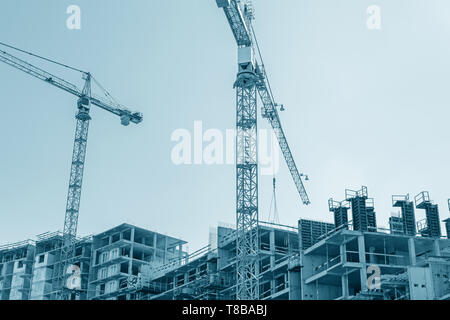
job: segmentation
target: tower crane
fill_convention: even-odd
[[[237,79],[234,85],[237,97],[236,146],[236,212],[237,252],[236,267],[237,273],[236,296],[237,300],[259,300],[259,279],[258,256],[259,252],[258,227],[258,170],[257,147],[257,94],[260,98],[262,103],[261,115],[268,120],[274,131],[292,177],[298,192],[304,205],[310,205],[310,200],[303,184],[302,178],[307,176],[299,173],[283,130],[277,108],[279,105],[275,101],[265,69],[262,57],[252,24],[254,17],[253,8],[250,0],[216,0],[217,6],[223,9],[238,47],[238,70]],[[283,105],[280,110],[285,110]]]
[[[11,46],[0,42],[0,44],[7,47],[67,68],[80,72],[85,83],[82,91],[75,85],[65,80],[39,68],[0,49],[0,61],[67,92],[77,97],[76,127],[67,199],[65,214],[63,234],[63,243],[61,249],[60,267],[57,273],[58,281],[57,280],[56,298],[61,299],[66,299],[72,288],[66,285],[66,281],[69,264],[74,254],[76,242],[82,184],[88,134],[89,122],[91,118],[89,114],[91,105],[94,105],[119,117],[122,125],[128,126],[130,122],[137,124],[143,121],[143,115],[138,112],[134,112],[114,101],[110,94],[92,77],[91,73],[80,70]],[[96,95],[91,92],[91,82],[94,81],[104,92],[107,99]]]

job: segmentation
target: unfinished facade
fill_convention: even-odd
[[[0,247],[0,300],[29,300],[31,288],[32,270],[35,249],[33,240],[25,241]]]
[[[448,281],[450,260],[450,242],[446,239],[415,237],[384,232],[363,232],[356,230],[340,230],[302,253],[302,300],[354,299],[386,299],[390,298],[401,299],[438,299],[450,293],[450,285]],[[381,289],[381,285],[385,285],[391,280],[404,275],[404,288],[401,293],[394,296],[384,296]],[[425,276],[429,273],[428,277],[436,277],[436,284],[442,283],[447,289],[439,289],[433,294],[432,282],[426,282]],[[433,273],[434,270],[429,268],[430,264],[439,265],[448,271],[441,273]],[[425,286],[429,293],[416,293],[415,288]]]
[[[140,284],[136,298],[146,300],[198,299],[209,300],[236,300],[236,233],[234,228],[219,226],[212,237],[208,246],[184,258],[180,266],[169,265],[157,270],[149,270],[150,273],[139,274]],[[259,242],[260,246],[258,262],[259,288],[259,299],[263,300],[272,299],[278,299],[287,300],[297,298],[300,275],[299,254],[299,241],[297,228],[269,223],[259,223]]]
[[[335,223],[331,223],[300,219],[295,227],[260,221],[257,228],[258,242],[257,268],[259,300],[417,300],[450,299],[450,243],[448,227],[450,219],[445,220],[447,228],[447,238],[442,236],[439,221],[438,206],[432,202],[426,192],[419,194],[414,203],[406,196],[392,196],[392,206],[402,211],[389,218],[389,228],[377,227],[373,201],[367,197],[367,188],[363,187],[360,191],[347,191],[346,200],[339,202],[330,199],[329,204]],[[74,256],[70,259],[67,282],[63,286],[69,289],[69,299],[92,300],[236,300],[236,265],[237,239],[235,226],[221,225],[210,232],[209,245],[189,255],[184,249],[186,243],[182,240],[131,225],[123,224],[91,237],[77,239]],[[61,263],[60,259],[63,237],[61,233],[47,233],[38,236],[36,242],[28,241],[0,247],[0,299],[5,300],[54,300],[61,289],[60,277]],[[425,221],[415,222],[414,206],[425,211]],[[349,210],[357,222],[349,221]]]
[[[133,299],[135,294],[127,290],[129,283],[129,278],[137,275],[147,267],[152,269],[176,261],[180,262],[185,254],[183,250],[184,241],[144,229],[127,224],[123,224],[112,229],[97,235],[93,237],[92,256],[92,263],[88,289],[88,299],[126,300]]]
[[[63,236],[60,232],[42,234],[37,236],[36,247],[33,268],[33,275],[31,295],[31,300],[55,300],[62,287],[61,278],[59,274],[62,269],[65,262],[61,261],[61,252],[64,240]],[[78,239],[75,247],[74,256],[70,258],[67,272],[76,276],[72,278],[76,280],[73,284],[64,284],[64,287],[68,287],[77,290],[67,296],[73,300],[83,300],[87,299],[87,289],[90,267],[92,239],[89,237],[81,239]],[[67,281],[72,280],[69,277]]]

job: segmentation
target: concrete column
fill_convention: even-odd
[[[349,294],[348,281],[348,274],[343,274],[341,278],[342,288],[342,295],[344,298],[348,298]]]
[[[275,265],[275,230],[273,229],[271,230],[270,231],[270,250],[271,254],[270,259],[271,268],[273,268]]]
[[[270,294],[273,295],[275,293],[276,289],[276,283],[275,279],[271,279],[273,280],[270,280],[271,285]],[[261,291],[260,294],[262,293]]]
[[[157,235],[155,232],[153,238],[154,238],[153,243],[154,250],[153,253],[153,258],[154,262],[156,259],[157,241]]]
[[[132,273],[132,266],[134,251],[133,253],[134,249],[135,233],[135,228],[132,228],[131,230],[131,234],[130,238],[131,242],[130,255],[130,259],[128,269],[128,274],[131,275]]]
[[[97,255],[98,249],[94,250],[93,251],[92,256],[93,266],[96,266],[98,264]]]
[[[434,239],[433,246],[433,254],[436,256],[441,256],[440,246],[439,241],[439,239]]]
[[[416,265],[416,254],[414,238],[412,237],[408,239],[408,247],[410,263],[412,266]]]
[[[289,291],[289,300],[302,300],[301,283],[301,271],[298,271],[294,269],[295,270],[290,270],[288,271]]]
[[[374,247],[370,247],[369,250],[370,253],[369,258],[370,264],[375,264],[375,257],[374,252],[375,254],[375,249]]]
[[[340,250],[341,260],[343,264],[347,262],[346,247],[345,243],[340,245]]]
[[[305,287],[305,282],[304,271],[306,267],[304,261],[305,263],[305,259],[303,251],[300,248],[300,266],[302,266],[302,268],[300,272],[300,290],[301,288],[300,296],[301,296],[300,300],[305,300],[305,294],[306,296]]]
[[[358,235],[358,246],[359,258],[361,267],[360,272],[361,287],[361,291],[367,291],[367,268],[366,259],[365,246],[364,235],[360,235],[359,237]]]
[[[182,245],[181,243],[178,247],[178,255],[180,262],[182,258]]]
[[[165,238],[164,251],[164,263],[167,263],[168,262],[167,255],[168,240],[166,236],[163,238]]]

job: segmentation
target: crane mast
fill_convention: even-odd
[[[281,124],[277,109],[277,105],[273,97],[255,34],[252,26],[253,10],[250,1],[234,0],[216,0],[218,7],[223,9],[237,44],[238,48],[238,70],[237,79],[234,85],[236,92],[236,107],[237,111],[236,122],[236,229],[237,233],[236,248],[236,267],[237,273],[236,296],[238,300],[259,300],[259,240],[258,225],[259,221],[258,210],[258,152],[257,129],[257,95],[259,95],[263,105],[262,110],[262,116],[268,120],[274,131],[287,164],[303,204],[308,205],[310,201],[302,181],[303,174],[300,174],[294,160]]]
[[[63,242],[61,247],[59,267],[55,275],[56,283],[54,294],[56,299],[68,299],[71,292],[79,294],[82,288],[72,288],[66,282],[75,251],[79,212],[86,152],[89,124],[91,118],[89,114],[91,105],[95,105],[102,109],[120,117],[121,125],[128,126],[130,122],[137,124],[143,120],[142,114],[138,112],[133,112],[121,105],[113,101],[107,100],[95,95],[91,91],[91,83],[94,79],[90,73],[81,71],[85,83],[82,90],[78,89],[75,85],[65,80],[39,68],[0,49],[0,61],[67,92],[78,97],[77,103],[76,126],[71,168],[65,215],[63,233]],[[14,49],[24,52],[25,51],[15,48]],[[46,58],[38,57],[47,60]],[[108,97],[110,96],[105,92]]]

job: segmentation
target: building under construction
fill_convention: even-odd
[[[53,300],[76,299],[80,300],[233,299],[242,300],[275,299],[309,300],[314,299],[447,299],[449,295],[450,240],[442,237],[438,206],[431,201],[428,192],[419,193],[411,202],[409,196],[393,196],[392,206],[402,211],[389,219],[389,228],[383,229],[378,226],[374,199],[369,197],[367,186],[357,190],[346,190],[343,201],[328,200],[334,223],[301,219],[292,226],[261,222],[259,217],[258,98],[262,103],[260,115],[271,125],[303,205],[311,203],[303,182],[309,179],[297,166],[282,125],[280,114],[286,108],[275,99],[253,25],[255,14],[251,0],[215,0],[217,7],[223,11],[234,38],[237,51],[237,75],[233,83],[236,93],[236,124],[235,156],[236,162],[236,226],[219,226],[211,235],[207,246],[189,255],[185,250],[184,241],[135,226],[124,224],[96,235],[83,238],[77,236],[79,213],[91,110],[92,105],[116,116],[124,126],[142,123],[143,115],[118,103],[89,72],[72,67],[1,42],[2,47],[32,56],[40,61],[76,72],[83,80],[83,88],[47,71],[53,68],[40,67],[0,49],[0,61],[22,72],[76,97],[76,123],[63,232],[41,234],[35,240],[0,247],[0,298],[15,300]],[[415,209],[424,210],[425,218],[416,222]],[[450,225],[448,218],[445,222],[448,238]],[[276,210],[274,178],[274,215]]]
[[[356,191],[347,190],[345,200],[338,202],[330,199],[329,204],[335,224],[301,219],[295,227],[260,221],[258,228],[258,295],[261,300],[281,299],[286,300],[399,300],[450,299],[450,242],[448,230],[449,219],[445,220],[448,238],[441,236],[438,206],[431,201],[428,192],[421,192],[412,202],[408,196],[392,196],[392,206],[402,210],[389,220],[389,228],[377,228],[373,202],[368,196],[366,188]],[[223,224],[210,231],[209,245],[189,255],[185,249],[186,241],[127,224],[123,224],[94,236],[77,239],[75,254],[71,259],[70,292],[70,299],[109,300],[231,300],[236,299],[236,227]],[[0,247],[0,295],[2,300],[53,300],[61,289],[60,277],[61,249],[63,245],[63,235],[59,233],[47,233],[38,236],[36,241],[28,241]],[[424,209],[426,218],[416,223],[414,209]]]

